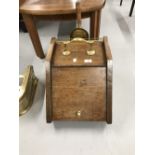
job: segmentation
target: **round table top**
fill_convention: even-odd
[[[22,13],[36,15],[47,15],[64,14],[69,14],[76,13],[76,4],[77,0],[26,0],[21,4],[20,5],[20,12]],[[81,11],[84,12],[90,12],[101,9],[104,5],[106,0],[80,0],[81,6]]]

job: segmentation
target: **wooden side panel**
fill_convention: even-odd
[[[49,124],[52,120],[52,111],[51,108],[52,110],[51,97],[51,80],[50,67],[50,63],[48,62],[46,62],[46,120]]]
[[[52,110],[51,90],[52,85],[50,84],[52,84],[51,81],[51,64],[53,53],[55,46],[56,39],[54,38],[52,38],[49,46],[48,52],[47,54],[45,63],[46,67],[46,119],[49,124],[52,120],[52,112],[51,108]]]
[[[52,108],[53,114],[53,120],[95,120],[97,121],[102,120],[106,120],[106,68],[104,67],[70,67],[72,68],[66,67],[55,67],[53,68],[52,69],[52,90],[51,90],[53,109]]]
[[[112,60],[108,60],[107,63],[107,123],[110,124],[112,123]]]
[[[103,40],[105,50],[107,62],[107,74],[106,72],[107,78],[106,80],[107,84],[107,91],[106,89],[107,97],[107,118],[106,120],[108,124],[111,124],[112,122],[112,70],[113,66],[112,61],[112,56],[110,48],[108,42],[108,38],[106,37],[104,37]]]

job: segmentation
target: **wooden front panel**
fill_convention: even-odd
[[[52,85],[51,89],[52,89],[51,93],[52,99],[52,108],[53,120],[106,120],[106,68],[104,67],[56,67],[52,68]]]

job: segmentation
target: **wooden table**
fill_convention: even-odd
[[[27,29],[28,31],[35,50],[37,56],[41,58],[45,57],[41,44],[36,26],[35,22],[37,21],[35,20],[50,20],[48,19],[55,20],[69,20],[76,19],[76,8],[75,4],[77,0],[26,0],[20,4],[20,14],[21,12]],[[106,0],[81,0],[80,3],[81,1],[82,18],[90,18],[90,37],[95,39],[99,37],[100,26],[101,10],[105,4]]]

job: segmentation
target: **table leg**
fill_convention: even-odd
[[[135,2],[135,0],[133,0],[132,3],[130,10],[129,16],[131,17],[132,15],[133,10]]]
[[[122,4],[123,0],[120,1],[120,7]]]
[[[98,10],[97,17],[97,31],[96,36],[98,40],[100,35],[100,31],[101,17],[101,10]]]
[[[43,51],[39,37],[36,26],[34,21],[33,16],[24,14],[22,15],[27,29],[29,33],[30,37],[34,47],[36,55],[41,58],[44,58],[45,56],[43,52]]]
[[[27,31],[25,24],[23,20],[23,18],[20,12],[19,15],[19,30],[21,30],[21,31],[26,33]]]
[[[93,39],[98,39],[99,37],[100,23],[100,12],[102,11],[95,11],[91,13],[90,20],[90,38]]]

